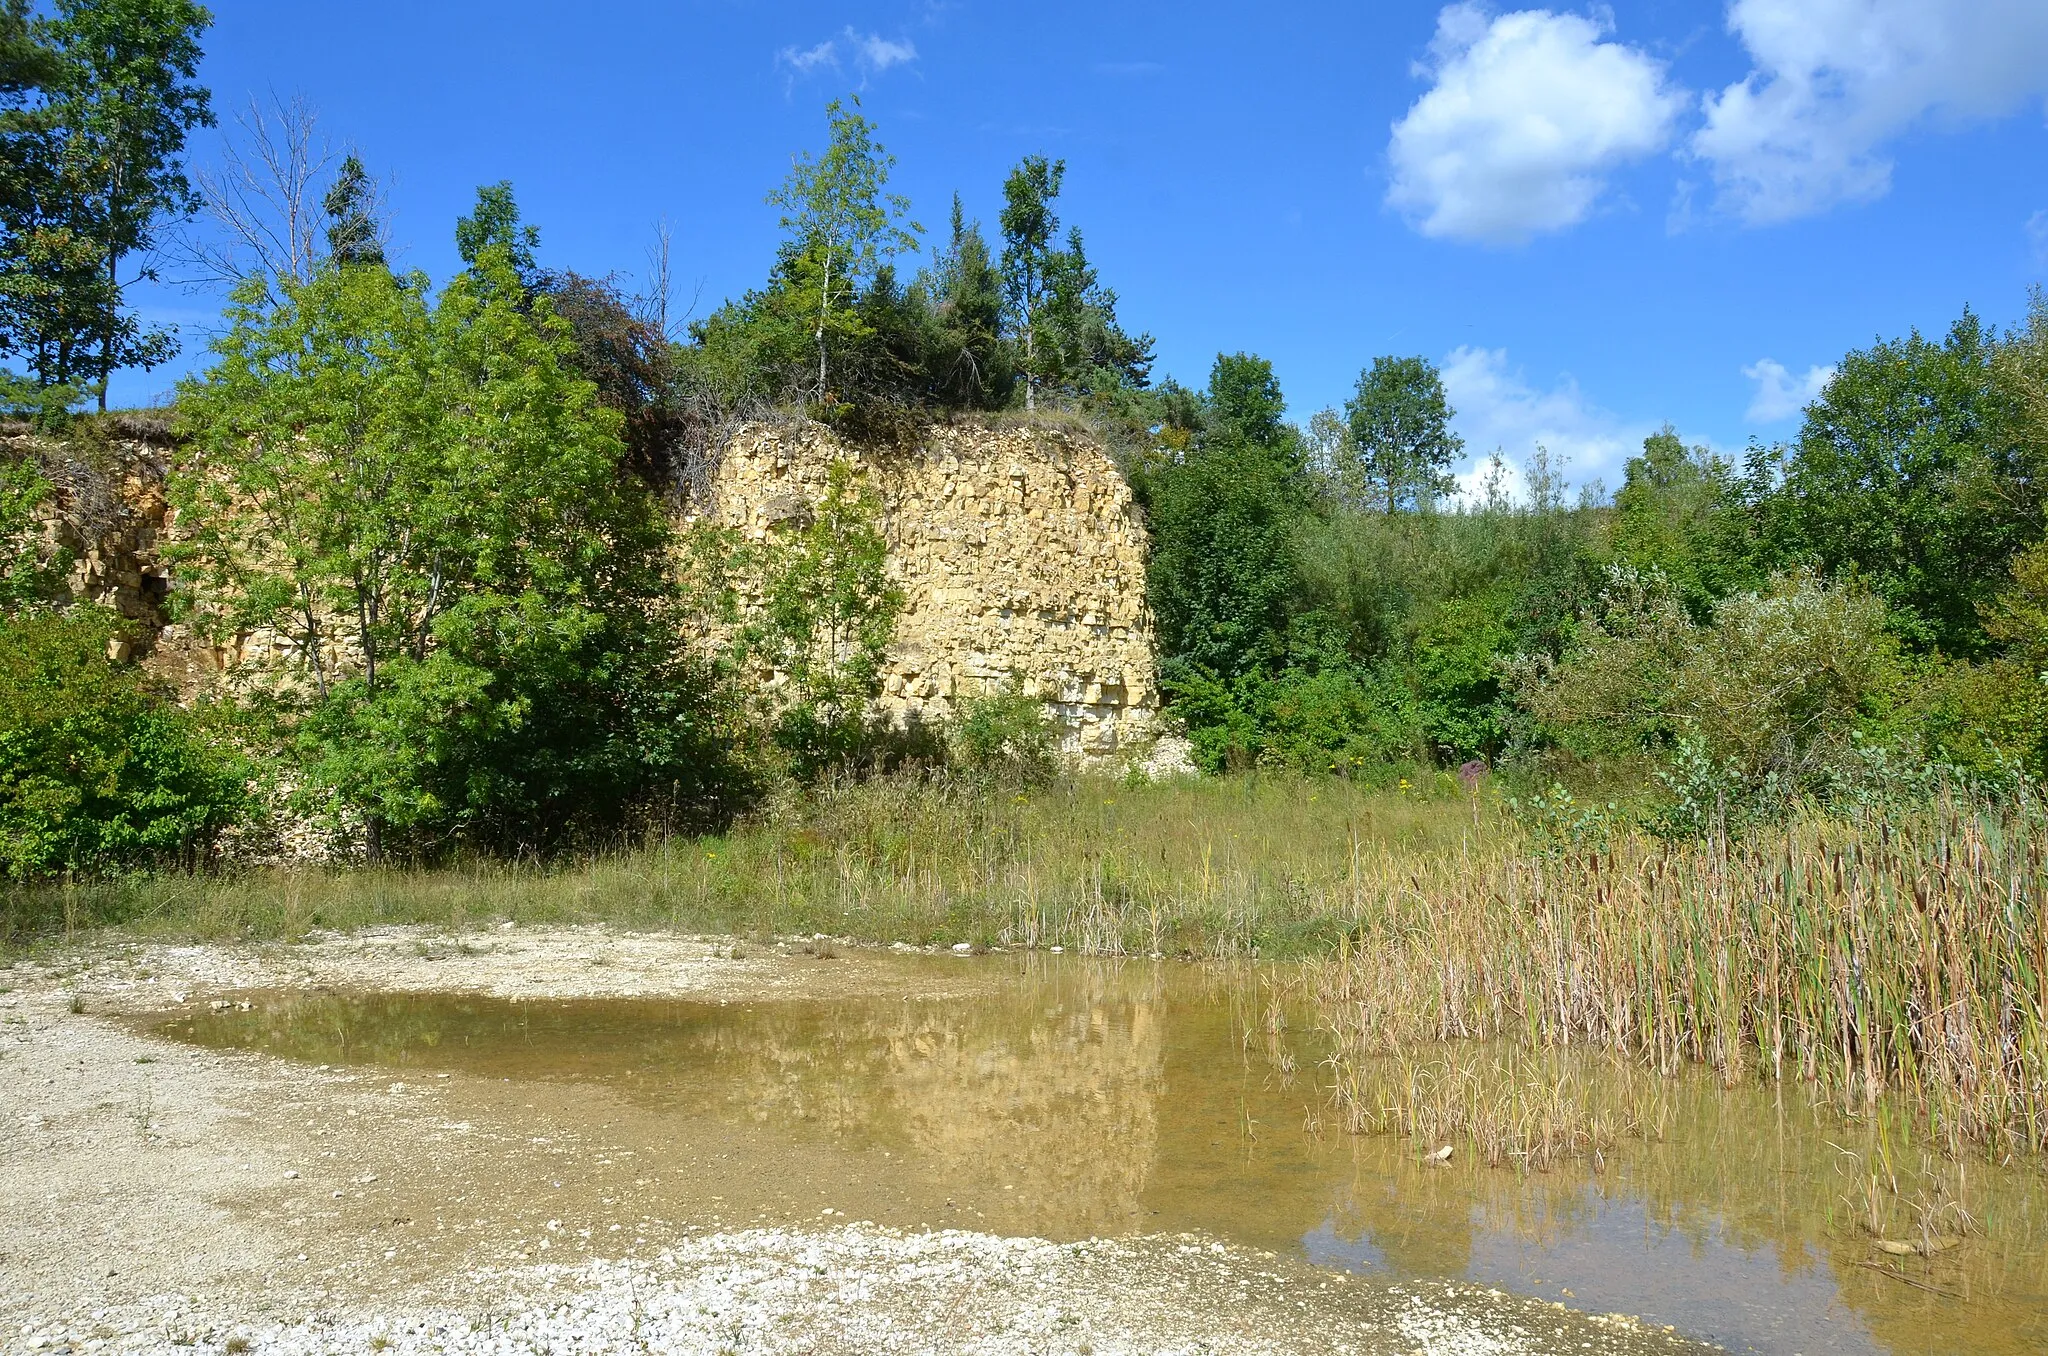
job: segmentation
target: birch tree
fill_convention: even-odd
[[[767,200],[782,211],[781,226],[785,233],[783,275],[813,316],[812,334],[817,363],[817,396],[822,402],[830,392],[830,350],[833,339],[858,340],[863,330],[853,305],[862,286],[873,279],[878,268],[897,254],[916,251],[923,228],[908,218],[909,200],[886,190],[895,161],[874,138],[874,125],[862,114],[857,96],[827,105],[830,142],[821,156],[800,155],[783,185]]]

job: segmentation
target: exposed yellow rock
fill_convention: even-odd
[[[934,425],[911,448],[878,450],[845,442],[820,425],[756,425],[743,428],[724,449],[705,500],[690,518],[762,539],[801,518],[824,497],[832,464],[845,461],[882,503],[889,576],[905,600],[883,670],[882,707],[898,720],[948,720],[966,700],[1020,682],[1025,694],[1045,701],[1062,728],[1065,752],[1088,761],[1103,760],[1153,738],[1159,705],[1150,618],[1144,604],[1146,531],[1128,485],[1099,442],[1073,429],[1041,426]]]

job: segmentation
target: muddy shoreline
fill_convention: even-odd
[[[589,1086],[306,1065],[257,1053],[200,1049],[150,1035],[149,1021],[251,990],[458,992],[505,998],[671,997],[728,1002],[886,992],[905,981],[886,953],[582,930],[507,929],[462,936],[396,929],[293,946],[97,945],[0,968],[0,1295],[0,1351],[670,1350],[675,1351],[1077,1351],[1639,1352],[1697,1349],[1660,1330],[1468,1285],[1354,1279],[1256,1249],[1191,1235],[1057,1241],[1009,1236],[999,1184],[965,1180],[887,1192],[891,1163],[776,1137],[772,1126],[704,1124],[679,1139],[629,1100]],[[986,969],[967,962],[938,978],[964,995],[989,982]]]

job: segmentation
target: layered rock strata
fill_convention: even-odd
[[[882,705],[898,721],[945,721],[972,698],[1012,686],[1045,702],[1061,726],[1064,751],[1084,761],[1101,761],[1151,740],[1159,704],[1149,616],[1144,605],[1146,532],[1129,486],[1100,444],[1079,431],[1052,426],[936,425],[925,430],[911,447],[878,451],[845,442],[818,425],[746,426],[728,444],[692,521],[715,524],[759,542],[802,520],[825,496],[832,465],[843,461],[881,503],[889,576],[904,600],[883,670]]]

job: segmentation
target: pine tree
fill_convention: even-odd
[[[941,348],[933,365],[933,386],[941,402],[969,408],[999,408],[1007,399],[1015,376],[1002,332],[1003,282],[978,224],[967,220],[958,194],[953,201],[949,247],[935,262],[931,291],[935,300]]]
[[[381,236],[381,226],[376,216],[377,197],[376,186],[357,155],[350,153],[344,159],[334,182],[323,199],[323,209],[328,219],[326,237],[331,260],[341,266],[371,265],[388,266]]]

